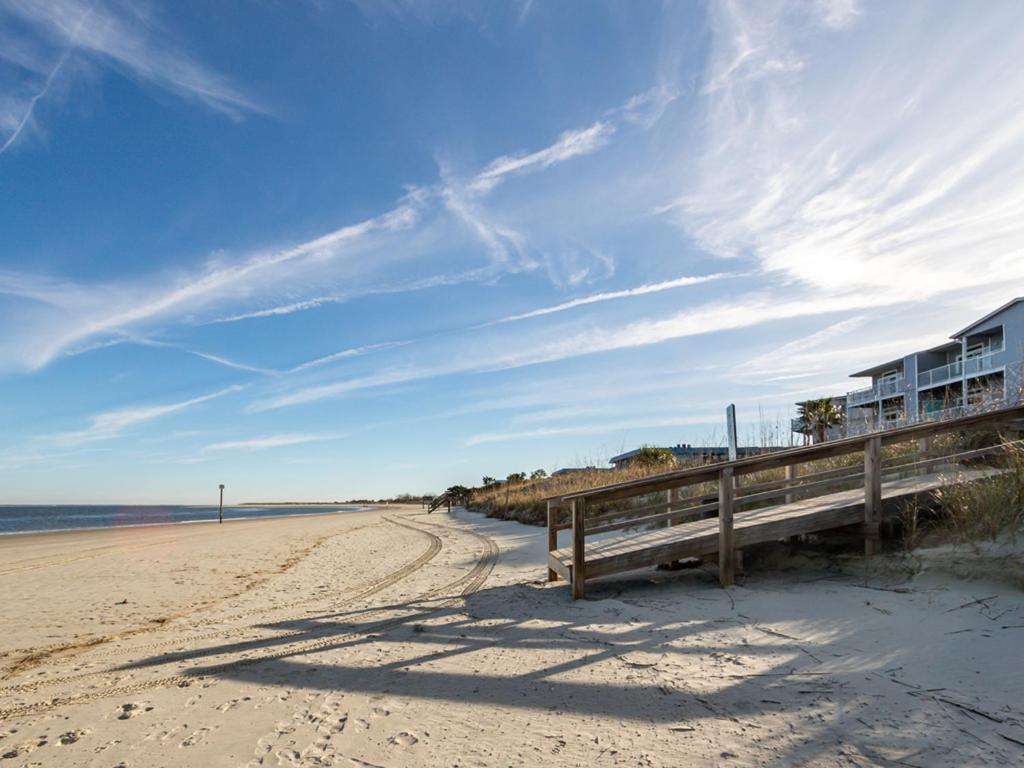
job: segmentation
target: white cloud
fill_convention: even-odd
[[[600,327],[559,337],[546,332],[541,340],[523,337],[512,350],[475,356],[463,346],[453,362],[426,366],[408,365],[384,369],[372,374],[329,383],[301,387],[293,391],[255,401],[249,408],[254,411],[272,410],[334,398],[360,391],[463,373],[482,373],[513,369],[574,358],[586,355],[647,346],[672,340],[752,327],[779,320],[820,315],[882,306],[899,302],[894,295],[867,295],[847,293],[788,299],[771,294],[750,294],[725,302],[714,302],[659,318],[649,318],[614,327]]]
[[[467,447],[490,443],[507,442],[566,436],[602,434],[633,429],[649,429],[682,426],[717,424],[722,420],[721,413],[710,413],[683,417],[669,414],[643,419],[619,420],[607,422],[589,423],[554,427],[548,427],[516,432],[492,433],[483,433],[471,436],[466,442]]]
[[[554,144],[539,151],[499,157],[493,161],[473,179],[469,186],[469,190],[478,194],[489,192],[509,175],[547,168],[573,158],[592,153],[607,144],[615,130],[613,123],[599,121],[586,128],[563,132]]]
[[[26,0],[1,0],[0,21],[17,21],[0,32],[0,59],[17,68],[23,76],[40,78],[40,85],[30,97],[18,92],[7,94],[4,122],[11,130],[0,146],[0,154],[15,143],[29,124],[38,103],[47,95],[54,81],[72,57],[107,66],[134,80],[154,86],[237,119],[247,114],[267,111],[260,104],[229,83],[227,79],[197,61],[172,42],[172,36],[151,13],[145,12],[138,4],[77,0],[49,0],[43,3]]]
[[[205,395],[178,402],[155,405],[136,406],[104,412],[91,417],[89,426],[85,429],[38,436],[39,441],[55,445],[68,446],[115,438],[132,428],[148,422],[239,391],[243,388],[237,384]]]
[[[263,437],[220,442],[207,445],[202,449],[202,453],[228,451],[250,451],[265,450],[327,440],[339,439],[344,436],[338,435],[304,434],[278,434]]]
[[[678,162],[677,196],[671,215],[706,251],[726,258],[754,258],[765,271],[823,292],[842,285],[869,292],[898,290],[905,302],[922,301],[955,285],[967,292],[993,283],[1024,280],[1024,105],[1017,96],[1024,88],[1024,70],[1005,66],[1018,55],[1024,6],[1013,2],[987,4],[983,14],[966,5],[951,5],[937,15],[918,2],[885,6],[885,13],[861,13],[855,4],[834,2],[816,6],[800,3],[722,3],[713,14],[712,64],[701,104],[705,116],[700,143]]]
[[[552,314],[591,304],[655,293],[676,288],[704,283],[740,275],[725,273],[717,273],[703,276],[688,276],[660,282],[638,286],[633,288],[607,292],[577,298],[559,304],[505,317],[495,321],[490,324],[507,323]]]

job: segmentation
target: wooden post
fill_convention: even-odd
[[[556,527],[557,521],[557,515],[555,503],[549,500],[547,503],[548,549],[549,554],[557,549],[557,536],[558,532]],[[547,581],[552,582],[558,580],[558,574],[549,567],[547,574]]]
[[[223,523],[223,498],[224,484],[220,484],[219,487],[220,492],[219,513],[219,523]]]
[[[734,584],[735,574],[735,540],[733,524],[734,490],[733,467],[725,467],[720,471],[719,482],[719,577],[721,586],[728,586]]]
[[[665,513],[667,514],[671,513],[672,509],[673,497],[673,491],[674,490],[670,489],[665,492],[666,494],[666,504]],[[671,520],[666,520],[666,527],[670,527],[674,524]]]
[[[585,525],[586,498],[572,499],[572,556],[573,560],[571,573],[572,581],[572,596],[574,600],[585,596]]]
[[[797,478],[798,474],[798,466],[795,464],[790,464],[785,467],[785,478],[787,486],[789,490]],[[795,493],[790,492],[785,495],[785,504],[790,504],[794,502],[795,498]]]
[[[881,474],[881,439],[879,435],[866,439],[864,451],[865,494],[864,503],[865,555],[870,557],[879,551],[879,533],[882,511]]]

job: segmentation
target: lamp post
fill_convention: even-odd
[[[220,492],[219,513],[219,523],[223,523],[223,493],[225,486],[224,484],[220,484],[219,487]]]

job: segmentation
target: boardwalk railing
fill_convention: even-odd
[[[736,513],[780,505],[792,505],[827,494],[863,487],[863,498],[857,497],[856,505],[864,504],[862,520],[867,555],[877,552],[882,514],[883,482],[944,471],[951,475],[981,458],[1005,450],[1006,443],[940,454],[932,443],[935,437],[946,434],[1003,429],[1024,418],[1024,406],[1017,406],[940,422],[929,422],[825,443],[659,474],[638,480],[609,485],[550,499],[547,511],[549,563],[548,578],[553,581],[561,576],[572,582],[573,597],[582,597],[587,573],[587,538],[618,531],[645,531],[718,516],[718,558],[720,583],[733,584],[739,556],[734,521]],[[624,552],[609,558],[606,551],[602,572],[621,571],[650,564],[650,552]],[[772,537],[781,539],[808,532],[804,520],[798,516],[782,517],[763,526]],[[553,555],[559,549],[559,531],[571,530],[571,560]],[[833,459],[838,465],[801,475],[800,465]],[[883,447],[914,442],[913,449],[883,459]]]

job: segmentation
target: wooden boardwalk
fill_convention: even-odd
[[[719,522],[716,517],[676,524],[670,527],[603,538],[587,546],[585,562],[587,577],[594,577],[633,570],[679,559],[714,555],[719,550]],[[736,513],[733,519],[735,546],[739,548],[798,535],[862,524],[864,514],[864,493],[861,488],[829,494],[796,502]],[[954,473],[938,473],[882,483],[882,501],[889,504],[903,498],[932,492],[953,482],[968,482],[992,475],[996,470],[964,470]],[[573,550],[569,547],[549,552],[549,567],[567,581],[572,581]]]
[[[583,597],[585,580],[691,557],[718,556],[720,584],[731,584],[744,546],[859,524],[865,539],[865,552],[869,557],[878,550],[883,514],[899,500],[932,493],[945,486],[976,481],[998,473],[1010,444],[1004,435],[1024,432],[1024,406],[1015,406],[938,422],[931,422],[715,464],[684,469],[566,495],[548,501],[548,580],[566,579],[571,585],[574,598]],[[970,433],[979,433],[985,447],[960,450],[950,446],[979,444]],[[571,531],[570,546],[559,545],[559,532]],[[932,441],[944,435],[941,450]],[[1005,437],[992,441],[991,436],[998,431]]]

